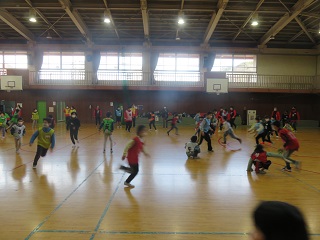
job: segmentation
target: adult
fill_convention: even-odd
[[[300,119],[300,116],[299,111],[298,113],[295,107],[292,107],[292,108],[289,114],[290,123],[294,130],[295,133],[297,130],[297,123]]]
[[[254,231],[251,234],[251,239],[254,240],[309,240],[308,232],[307,228],[306,223],[302,214],[297,207],[284,202],[276,201],[264,201],[257,206],[253,213],[253,219],[255,227]]]
[[[208,146],[208,152],[213,152],[212,143],[211,145],[210,131],[213,131],[210,126],[211,120],[213,115],[212,112],[208,112],[206,115],[206,116],[202,121],[200,125],[200,134],[201,132],[199,144],[200,146],[204,138],[207,142]]]
[[[96,126],[100,126],[101,122],[102,112],[99,106],[97,106],[94,110],[94,116],[96,124]]]
[[[169,115],[168,111],[166,107],[163,107],[162,112],[161,110],[161,115],[163,123],[163,128],[167,128],[168,126],[168,122],[167,122]]]

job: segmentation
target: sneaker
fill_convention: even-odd
[[[36,169],[37,165],[33,165],[33,169]]]
[[[124,185],[131,188],[134,188],[135,186],[129,183],[128,184],[125,180]]]
[[[263,170],[259,170],[261,171],[257,172],[257,174],[265,174],[267,173]]]
[[[208,150],[208,152],[214,152],[214,150]]]
[[[288,167],[284,167],[283,166],[282,171],[292,172],[292,170],[287,168]]]
[[[296,166],[294,167],[298,170],[301,170],[301,162],[300,161],[296,161],[294,165]]]

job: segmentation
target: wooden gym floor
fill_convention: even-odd
[[[248,233],[252,228],[251,212],[260,200],[277,200],[289,202],[299,207],[303,212],[308,222],[312,240],[320,240],[320,165],[319,161],[320,129],[300,129],[297,134],[301,147],[294,157],[302,161],[302,170],[289,173],[281,172],[281,168],[284,164],[281,159],[269,159],[273,162],[267,175],[247,174],[246,169],[248,159],[255,146],[253,136],[247,132],[247,126],[241,126],[234,132],[243,139],[242,145],[229,137],[227,147],[222,146],[217,142],[222,133],[216,133],[212,139],[215,153],[206,152],[206,141],[201,148],[200,160],[187,160],[184,145],[193,134],[193,126],[180,127],[180,136],[172,133],[169,137],[161,126],[158,132],[151,131],[146,138],[147,149],[152,158],[140,157],[140,172],[132,183],[137,186],[132,189],[124,187],[123,183],[128,174],[119,170],[122,152],[126,143],[135,134],[126,132],[122,129],[116,129],[114,133],[114,154],[110,154],[109,149],[103,154],[103,135],[98,133],[94,125],[83,125],[79,133],[80,147],[73,149],[64,125],[60,123],[55,130],[57,142],[55,150],[39,160],[37,169],[31,169],[36,148],[36,144],[29,148],[28,143],[32,132],[30,124],[26,124],[27,130],[20,155],[15,153],[13,137],[8,134],[6,138],[0,142],[0,167],[1,171],[0,186],[0,204],[1,208],[0,219],[0,239],[78,239],[117,239],[190,240],[203,239],[224,240],[249,239]],[[274,137],[274,145],[266,147],[267,151],[276,151],[283,144]]]

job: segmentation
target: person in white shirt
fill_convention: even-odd
[[[23,120],[22,118],[18,118],[18,120],[17,124],[13,125],[11,129],[11,134],[14,136],[15,140],[16,153],[19,154],[19,151],[21,147],[21,139],[25,134],[26,133],[25,126],[23,124]]]
[[[191,137],[191,141],[185,144],[186,154],[188,157],[189,159],[189,157],[194,159],[199,158],[198,155],[200,152],[200,148],[198,144],[197,143],[197,135],[196,137],[195,135]]]
[[[242,141],[239,137],[235,135],[232,128],[230,123],[227,121],[227,117],[226,116],[222,119],[224,119],[223,126],[224,135],[223,136],[224,139],[223,144],[226,144],[226,137],[229,135],[233,138],[237,140],[241,143],[242,143]]]

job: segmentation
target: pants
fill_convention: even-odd
[[[113,142],[112,138],[112,134],[108,133],[105,133],[104,136],[104,151],[106,149],[106,145],[109,138],[110,140],[110,148],[112,151]]]
[[[226,138],[229,134],[231,137],[231,138],[236,139],[239,141],[241,139],[237,137],[231,129],[229,129],[229,130],[225,132],[223,136],[224,140],[224,143],[226,143]]]
[[[212,151],[213,148],[212,148],[210,135],[209,134],[208,132],[205,132],[203,137],[201,133],[200,141],[198,145],[202,145],[201,144],[204,138],[207,142],[208,147],[208,151]]]
[[[297,132],[297,121],[291,121],[291,125],[295,132],[296,130]]]
[[[66,126],[69,121],[71,117],[72,116],[66,116]]]
[[[135,178],[139,171],[139,164],[129,164],[131,169],[131,173],[128,178],[127,178],[125,182],[129,183]]]
[[[131,126],[132,128],[132,121],[127,121],[126,124],[126,131],[130,132]]]
[[[37,128],[38,120],[33,120],[32,125],[32,129],[36,129]]]
[[[71,126],[70,131],[70,138],[73,144],[75,144],[75,140],[78,140],[78,129],[76,128],[77,129],[73,129]]]
[[[286,167],[287,169],[291,169],[290,163],[296,164],[297,162],[297,161],[290,158],[291,154],[296,150],[283,150],[285,151],[281,154],[279,153],[267,152],[267,156],[270,157],[283,158],[286,163]]]
[[[260,168],[267,169],[268,169],[272,162],[269,160],[265,163],[263,163],[259,161],[254,161],[250,158],[248,163],[247,170],[248,171],[252,171],[252,166],[254,163],[255,167],[255,172],[258,173]]]
[[[136,117],[133,117],[132,120],[133,127],[135,127],[136,123]]]
[[[46,154],[48,150],[48,149],[45,148],[39,145],[37,145],[37,150],[33,163],[34,167],[35,166],[37,165],[38,161],[40,159],[40,155],[42,157],[46,156]]]
[[[262,138],[263,142],[268,141],[266,142],[272,143],[272,140],[271,142],[270,136],[272,132],[270,130],[269,132],[265,132]],[[267,137],[267,141],[266,139]]]
[[[164,117],[162,118],[163,122],[163,128],[168,128],[168,125],[167,118]]]
[[[156,131],[157,130],[155,124],[155,120],[153,120],[149,122],[149,126],[150,130],[152,125]]]
[[[169,134],[171,130],[172,131],[174,128],[176,130],[176,134],[178,134],[178,129],[175,124],[173,125],[172,123],[170,130],[166,132]]]
[[[264,133],[260,133],[262,134],[258,134],[255,139],[256,141],[257,146],[259,144],[259,140],[261,137],[263,141],[264,137],[263,139],[264,135]]]
[[[99,123],[99,127],[101,123],[101,119],[100,116],[96,116],[96,124],[97,126]]]
[[[235,118],[231,118],[230,120],[230,124],[232,128],[234,126],[235,129],[237,127],[235,123],[233,122],[235,122]]]

